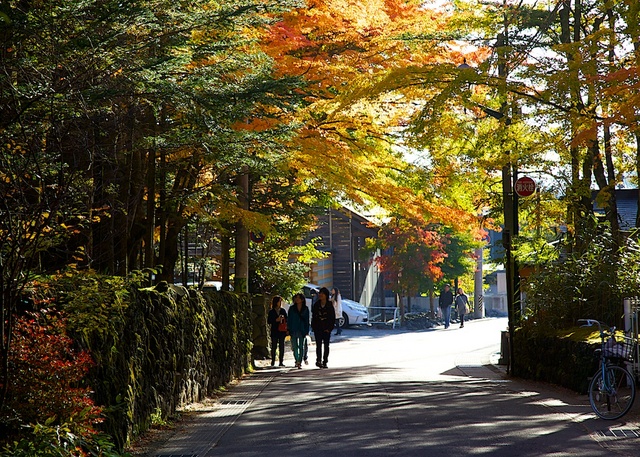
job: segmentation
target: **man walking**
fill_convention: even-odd
[[[450,324],[451,314],[451,307],[453,303],[454,299],[453,294],[451,291],[450,285],[446,284],[443,291],[441,293],[439,299],[439,305],[444,321],[445,329],[449,328]]]

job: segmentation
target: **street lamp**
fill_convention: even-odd
[[[514,349],[515,324],[520,315],[520,290],[519,271],[517,262],[512,252],[512,241],[518,234],[519,229],[518,216],[518,196],[514,189],[518,177],[517,167],[511,162],[509,150],[503,148],[503,152],[510,158],[503,166],[501,171],[502,183],[504,228],[502,235],[502,243],[505,250],[505,266],[507,281],[507,302],[509,337],[509,346],[508,371],[513,377],[515,364]],[[484,113],[504,123],[505,127],[511,126],[511,118],[500,111],[497,111],[479,104],[475,103]],[[467,64],[465,59],[462,65],[457,67],[461,70],[469,70],[474,69]]]

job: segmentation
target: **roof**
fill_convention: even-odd
[[[616,189],[615,191],[617,207],[618,207],[618,217],[621,230],[629,230],[636,227],[636,219],[638,207],[638,198],[640,190],[638,189]],[[594,212],[600,214],[604,214],[605,211],[603,207],[599,206],[596,198],[598,191],[592,191],[593,208]]]

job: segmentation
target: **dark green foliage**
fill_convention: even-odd
[[[22,253],[12,271],[27,271],[30,260],[46,271],[55,271],[73,263],[105,273],[125,275],[134,269],[164,265],[163,278],[172,281],[177,255],[178,235],[187,222],[199,217],[215,228],[232,218],[226,208],[236,206],[234,179],[241,171],[287,183],[296,173],[284,173],[292,150],[284,146],[296,126],[289,125],[290,114],[302,104],[302,78],[274,76],[274,64],[258,44],[268,25],[298,2],[269,0],[258,4],[225,0],[213,3],[208,1],[58,0],[35,2],[11,0],[0,3],[0,169],[7,171],[0,183],[0,232],[21,234],[27,226],[31,236],[17,237],[29,249],[2,249]],[[247,128],[247,120],[269,120],[267,128]],[[289,190],[293,207],[300,196]],[[152,238],[162,225],[161,240]],[[32,252],[36,250],[47,252],[36,259]],[[286,198],[269,197],[271,202]]]
[[[634,285],[626,283],[623,290],[619,281],[621,252],[616,245],[610,232],[603,225],[594,229],[584,241],[584,249],[563,254],[566,258],[554,263],[539,267],[536,273],[532,274],[523,285],[527,294],[526,299],[527,308],[526,312],[528,323],[560,329],[575,326],[578,319],[587,318],[596,319],[621,328],[621,318],[623,313],[622,304],[624,296],[632,289],[638,290],[637,278]]]
[[[587,392],[589,380],[598,368],[597,359],[594,352],[598,345],[588,343],[585,339],[576,338],[570,336],[576,329],[562,332],[542,332],[530,327],[526,327],[517,330],[515,335],[514,358],[515,362],[514,371],[519,377],[556,384],[583,394]]]
[[[120,452],[114,448],[109,436],[102,434],[77,434],[78,427],[73,418],[66,423],[59,425],[51,425],[50,421],[44,424],[37,424],[29,429],[31,434],[4,447],[0,452],[0,456],[7,457],[74,457],[87,455],[105,457],[126,457],[130,454]]]
[[[597,360],[592,353],[597,346],[587,343],[587,333],[576,331],[577,319],[591,318],[623,329],[623,298],[636,294],[639,286],[636,265],[638,256],[635,243],[630,238],[625,245],[619,248],[606,224],[595,225],[584,231],[585,236],[570,241],[582,248],[562,252],[562,260],[541,267],[527,279],[524,289],[527,293],[525,318],[516,332],[514,346],[516,367],[514,369],[518,376],[555,383],[580,392],[586,392],[589,378],[597,370]]]
[[[186,403],[198,401],[245,372],[250,366],[251,334],[251,308],[248,297],[225,292],[208,292],[203,294],[196,290],[161,283],[155,287],[139,288],[134,282],[126,283],[121,279],[86,275],[70,277],[60,286],[64,288],[65,308],[70,315],[69,323],[74,322],[73,335],[80,345],[89,349],[96,363],[86,382],[94,388],[96,404],[105,406],[106,420],[102,428],[114,438],[119,449],[125,447],[132,437],[150,428],[152,416],[166,419],[175,413],[177,407]]]

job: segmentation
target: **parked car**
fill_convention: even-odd
[[[222,281],[213,281],[207,280],[201,285],[198,283],[192,282],[188,282],[186,286],[189,288],[194,287],[199,289],[203,291],[222,291]],[[175,285],[180,286],[183,284],[180,282],[176,282]],[[233,285],[228,286],[232,292],[233,290]]]
[[[223,290],[222,287],[222,281],[205,281],[203,285],[202,284],[202,289],[203,291],[210,290],[219,291]],[[232,291],[234,290],[232,284],[229,285],[229,290]]]
[[[368,324],[368,312],[367,308],[359,303],[352,300],[346,299],[342,299],[343,317],[344,321],[341,325],[341,327],[345,327],[351,325]]]
[[[342,317],[339,322],[339,326],[342,328],[352,325],[368,324],[368,313],[367,308],[359,303],[352,300],[342,298],[342,306],[343,310]],[[306,299],[306,303],[311,311],[312,304],[317,300],[318,293],[321,287],[314,284],[306,284],[303,288],[303,293]]]

